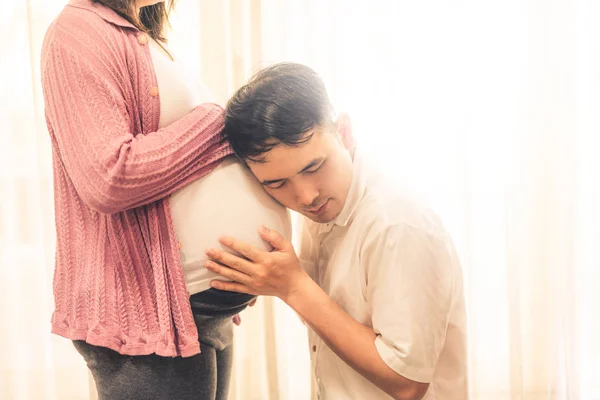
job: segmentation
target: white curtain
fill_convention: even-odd
[[[89,392],[87,374],[78,354],[73,351],[70,342],[51,336],[49,323],[53,305],[51,282],[53,273],[54,243],[52,176],[50,147],[43,116],[43,101],[39,84],[39,55],[44,32],[52,17],[61,7],[60,1],[5,1],[0,12],[0,35],[3,39],[0,43],[0,119],[1,123],[0,172],[0,399],[86,399]]]
[[[600,199],[600,39],[600,6],[595,0],[426,0],[418,2],[394,0],[181,0],[173,24],[171,48],[223,102],[258,66],[284,60],[304,62],[322,73],[338,111],[350,111],[359,145],[371,154],[384,171],[422,195],[441,214],[455,240],[463,264],[468,305],[471,398],[483,400],[508,399],[600,399]],[[44,31],[65,0],[31,0],[5,3],[0,14],[1,131],[0,166],[0,399],[90,399],[89,379],[84,364],[68,341],[49,335],[54,239],[50,153],[39,86],[39,52]],[[245,312],[237,332],[232,399],[308,399],[309,374],[305,331],[294,314],[278,301],[262,298],[256,307]]]

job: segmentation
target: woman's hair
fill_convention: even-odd
[[[136,6],[136,0],[92,0],[93,2],[102,4],[110,8],[131,23],[141,31],[145,32],[157,41],[166,42],[165,30],[169,25],[169,14],[174,8],[176,0],[168,0],[153,5],[142,7],[138,14]]]

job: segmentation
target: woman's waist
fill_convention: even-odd
[[[232,316],[242,311],[257,296],[241,293],[222,291],[212,288],[190,296],[190,304],[194,315],[215,316]]]

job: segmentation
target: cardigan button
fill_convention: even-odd
[[[146,45],[148,43],[148,39],[147,35],[143,34],[141,34],[138,36],[138,40],[141,45]]]
[[[159,91],[158,87],[152,87],[150,91],[150,95],[153,97],[154,97],[158,96],[159,92]]]

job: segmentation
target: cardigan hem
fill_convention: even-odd
[[[118,333],[114,332],[102,335],[95,334],[89,329],[85,328],[81,329],[57,326],[54,322],[52,325],[52,333],[70,340],[82,340],[92,345],[108,348],[122,355],[139,356],[154,354],[164,357],[190,357],[201,353],[199,341],[182,347],[178,346],[175,342],[171,341],[165,344],[161,342],[160,335],[155,335],[147,339],[143,342],[141,337],[128,337],[120,338]]]

